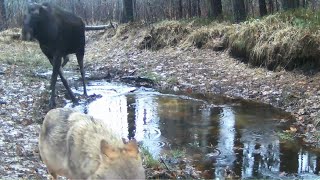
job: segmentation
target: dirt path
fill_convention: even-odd
[[[176,91],[197,92],[209,92],[232,97],[239,97],[269,104],[292,113],[297,119],[297,131],[305,133],[309,142],[318,141],[309,134],[314,134],[314,124],[318,119],[318,111],[320,107],[320,74],[307,75],[297,72],[288,72],[284,71],[276,72],[268,71],[262,68],[252,68],[236,59],[230,57],[226,51],[219,52],[202,49],[195,49],[167,48],[157,51],[142,50],[135,48],[141,37],[141,32],[134,35],[127,34],[114,38],[105,33],[91,35],[88,41],[86,51],[86,69],[93,74],[97,74],[102,77],[110,76],[115,79],[124,75],[144,76],[155,79],[159,89],[171,89]],[[0,41],[0,108],[0,152],[3,156],[0,160],[0,177],[6,179],[18,178],[35,179],[42,179],[46,177],[46,169],[39,159],[37,147],[39,127],[39,123],[47,111],[48,88],[49,80],[35,75],[36,69],[50,70],[46,59],[41,53],[36,44],[17,41],[9,43],[5,41]],[[58,96],[58,107],[63,105],[63,88],[60,84]],[[73,58],[66,68],[75,72],[76,62]],[[27,62],[36,59],[35,63]],[[47,64],[40,64],[45,61]]]

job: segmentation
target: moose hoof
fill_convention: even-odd
[[[54,100],[49,100],[49,108],[52,109],[56,107],[56,104]]]

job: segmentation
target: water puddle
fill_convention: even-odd
[[[206,178],[216,178],[223,177],[228,172],[239,178],[274,178],[278,179],[295,177],[312,179],[319,178],[318,174],[320,169],[320,155],[307,150],[297,143],[283,141],[279,139],[278,134],[284,128],[288,128],[288,115],[268,106],[229,100],[220,97],[195,94],[189,96],[160,93],[148,88],[137,88],[119,84],[100,81],[91,81],[88,85],[88,95],[98,94],[102,95],[97,100],[74,107],[90,115],[103,120],[122,137],[130,139],[134,138],[141,142],[143,146],[147,148],[155,158],[159,158],[163,153],[174,150],[180,151],[186,155],[197,169],[206,173]],[[81,88],[78,93],[82,93]]]

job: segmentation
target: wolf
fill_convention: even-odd
[[[58,175],[66,177],[70,179],[145,179],[145,171],[143,167],[142,162],[137,143],[134,139],[126,143],[106,126],[102,121],[85,114],[76,111],[70,108],[57,108],[49,111],[46,115],[44,119],[39,137],[39,148],[41,159],[46,165],[49,173],[55,180]]]

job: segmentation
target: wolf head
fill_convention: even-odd
[[[136,141],[132,140],[125,144],[123,148],[116,148],[109,144],[105,140],[101,140],[100,149],[101,147],[101,160],[100,165],[98,169],[89,179],[145,179],[145,174],[138,148]]]

